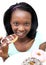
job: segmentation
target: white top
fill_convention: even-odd
[[[3,65],[3,60],[1,56],[0,59],[0,65]]]
[[[37,33],[36,36],[35,40],[31,48],[25,52],[32,52],[33,50],[37,50],[38,49],[40,44],[44,42],[45,42],[45,41],[39,33]],[[21,52],[20,52],[15,48],[14,43],[10,43],[12,44],[9,44],[8,54],[9,56],[19,53],[23,53]]]
[[[24,53],[20,53],[13,55],[7,59],[4,63],[4,65],[19,65],[17,64],[22,65],[23,61],[24,61],[29,58],[31,58],[31,53],[29,52],[22,52]],[[42,65],[46,65],[46,61],[42,63]]]

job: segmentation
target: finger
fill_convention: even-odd
[[[10,41],[14,39],[14,36],[12,35],[10,35],[7,37]]]
[[[7,38],[5,38],[1,40],[1,46],[5,46],[9,44],[10,42],[11,41]]]
[[[0,37],[0,41],[2,38],[3,37]]]
[[[8,54],[8,45],[2,45],[4,46],[0,46],[0,56],[2,56],[2,54]]]
[[[2,38],[0,42],[1,42],[1,45],[5,45],[3,46],[8,45],[6,44],[10,41],[7,39],[7,37],[3,38]]]
[[[0,58],[2,54],[2,49],[0,45]]]
[[[17,35],[13,34],[11,35],[10,35],[2,39],[1,42],[2,46],[9,45],[11,42],[13,40],[17,37],[15,36]]]
[[[7,38],[10,40],[13,40],[16,36],[17,35],[13,34],[6,37]]]
[[[0,44],[1,46],[1,41],[2,37],[0,37]]]
[[[12,40],[13,40],[17,37],[15,36],[17,35],[13,34],[11,35],[10,35],[6,37],[8,45],[9,44],[10,44]]]
[[[8,53],[8,46],[3,46],[2,49],[3,53]]]
[[[0,53],[2,53],[2,50],[0,50]]]

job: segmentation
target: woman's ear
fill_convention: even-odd
[[[46,51],[46,42],[42,42],[44,43],[40,44],[39,49]]]

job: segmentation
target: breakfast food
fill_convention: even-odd
[[[23,62],[21,65],[42,65],[42,62],[41,64],[40,60],[37,59],[32,57],[31,59],[30,57],[24,61]]]
[[[17,41],[18,37],[19,36],[15,36],[14,34],[12,35],[10,35],[6,37],[1,40],[0,51],[0,55],[3,59],[4,60],[8,58],[8,50],[9,46],[8,45]]]
[[[30,53],[30,57],[29,57],[25,60],[23,61],[21,65],[44,65],[44,64],[46,61],[46,52],[42,50],[38,49],[37,50],[33,50],[31,54]]]
[[[46,61],[46,52],[42,50],[38,49],[39,50],[34,50],[32,53],[32,57],[36,58],[40,60],[42,62]]]
[[[5,46],[7,44],[14,43],[16,40],[17,42],[18,36],[15,36],[15,34],[11,34],[13,35],[10,35],[2,39],[1,42],[2,46]]]
[[[14,43],[18,38],[18,36],[16,36],[17,37],[10,42]]]

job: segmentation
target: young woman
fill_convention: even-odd
[[[12,43],[11,43],[8,45],[7,46],[8,41],[7,43],[4,37],[3,44],[6,45],[1,47],[4,49],[0,49],[3,51],[0,52],[0,56],[4,58],[8,58],[6,57],[13,55],[17,53],[26,52],[30,52],[28,51],[32,52],[32,50],[37,49],[38,49],[40,44],[43,42],[40,38],[40,35],[38,35],[37,30],[38,25],[38,21],[37,16],[35,11],[32,7],[32,6],[24,2],[20,2],[22,3],[18,3],[9,7],[9,9],[5,12],[4,17],[4,25],[7,33],[7,37],[6,38],[8,37],[9,39],[11,37],[13,40],[13,36],[15,39],[15,36],[18,36],[18,40],[16,42]],[[12,36],[10,36],[11,34]],[[4,52],[5,52],[5,53],[4,54]],[[2,53],[2,54],[1,55],[1,53]]]

